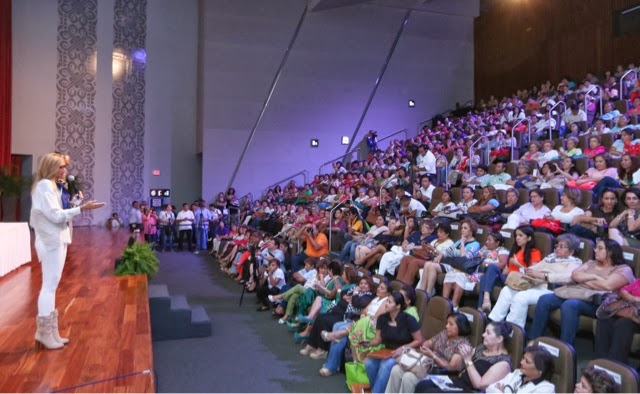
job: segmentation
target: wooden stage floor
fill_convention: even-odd
[[[91,227],[74,228],[73,243],[69,248],[66,263],[57,295],[61,335],[70,339],[70,343],[59,350],[36,350],[34,340],[37,299],[41,284],[41,269],[32,246],[32,262],[0,278],[0,392],[155,392],[149,308],[146,276],[117,277],[113,274],[115,258],[121,254],[128,239],[128,233],[125,229],[113,233],[103,228]]]

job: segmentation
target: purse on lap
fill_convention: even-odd
[[[396,363],[406,372],[411,372],[421,379],[425,378],[431,371],[434,365],[434,360],[430,357],[421,353],[414,349],[410,348],[405,348],[402,354],[396,358]]]

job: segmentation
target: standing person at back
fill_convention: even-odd
[[[142,213],[140,209],[138,201],[133,201],[132,206],[129,212],[129,225],[131,232],[135,231],[140,229],[142,224]]]
[[[212,212],[207,208],[204,200],[200,198],[199,205],[194,212],[196,228],[196,253],[207,250],[207,242],[209,230],[209,225],[213,217]]]
[[[193,251],[192,236],[192,225],[195,220],[194,214],[189,208],[189,203],[183,203],[183,209],[177,214],[176,218],[176,222],[178,225],[179,234],[178,237],[178,249],[183,252],[183,242],[185,238],[187,238],[189,251]]]
[[[167,204],[162,211],[158,214],[158,220],[160,236],[160,246],[159,251],[173,251],[173,233],[174,231],[173,226],[175,222],[175,215],[171,204]]]

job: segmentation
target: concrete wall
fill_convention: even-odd
[[[146,37],[145,157],[143,177],[146,197],[150,188],[172,188],[173,201],[190,200],[200,195],[200,173],[196,150],[196,94],[198,23],[198,5],[196,0],[154,0],[148,2],[147,10]],[[33,155],[35,166],[40,156],[55,149],[56,131],[56,69],[58,54],[56,41],[58,21],[57,2],[49,0],[13,0],[13,97],[12,154]],[[114,0],[99,0],[97,14],[97,56],[95,104],[95,135],[94,198],[108,202],[110,198],[112,119],[112,67],[114,8]],[[111,211],[111,206],[94,213],[93,224],[102,224]],[[158,178],[151,175],[153,169],[161,170]]]
[[[342,136],[352,136],[405,14],[405,9],[362,4],[311,13],[307,15],[264,114],[233,182],[240,196],[248,192],[261,193],[270,183],[307,168],[313,177],[321,163],[346,153],[340,142]],[[259,0],[235,1],[215,0],[202,2],[200,64],[202,79],[201,121],[203,161],[203,195],[211,197],[228,186],[240,154],[269,92],[269,88],[302,13],[304,3],[290,0],[273,0],[266,9]],[[369,129],[377,129],[381,137],[406,127],[414,134],[417,124],[438,112],[451,108],[456,101],[465,102],[473,97],[473,17],[466,14],[421,11],[413,11],[354,143],[358,142]],[[310,138],[320,138],[320,148],[310,148]],[[417,100],[416,108],[408,108],[408,99]]]

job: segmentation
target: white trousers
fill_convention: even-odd
[[[67,250],[67,244],[64,244],[57,248],[52,250],[38,250],[38,255],[41,259],[42,275],[42,286],[38,300],[38,316],[49,316],[55,309],[55,297],[57,288],[60,281],[66,258]]]
[[[496,303],[488,317],[493,321],[500,322],[505,320],[518,325],[524,328],[526,321],[529,306],[537,303],[540,297],[546,294],[552,293],[552,291],[547,289],[545,285],[540,285],[524,291],[513,290],[505,285],[501,291]]]
[[[411,372],[405,372],[399,365],[395,365],[392,369],[388,383],[386,388],[385,393],[414,393],[417,385],[422,379],[417,377],[416,375]]]
[[[509,215],[507,219],[507,223],[502,226],[502,229],[510,229],[514,230],[518,227],[519,227],[522,220],[521,216],[518,216],[520,215],[514,213],[514,214]]]
[[[401,247],[397,246],[393,246],[390,251],[384,254],[381,259],[379,265],[378,274],[383,275],[387,272],[393,275],[400,264],[402,257],[406,256],[410,253],[403,253]]]

